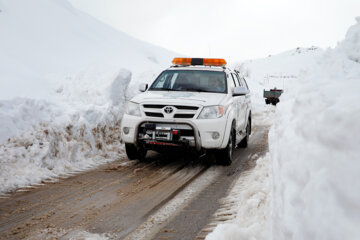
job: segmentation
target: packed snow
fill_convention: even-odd
[[[360,157],[360,108],[359,104],[360,100],[360,16],[356,24],[349,29],[344,40],[335,48],[324,51],[315,47],[297,49],[262,59],[243,62],[237,66],[241,73],[248,77],[248,82],[252,91],[252,100],[259,114],[265,107],[261,108],[262,90],[275,87],[285,90],[276,109],[273,124],[269,134],[271,189],[263,198],[270,199],[270,211],[260,205],[256,206],[251,213],[245,211],[256,195],[247,195],[246,190],[239,184],[235,184],[234,188],[239,190],[235,193],[231,193],[229,198],[233,198],[238,192],[242,193],[238,198],[237,218],[232,222],[219,225],[206,239],[219,239],[324,239],[360,239],[360,184],[360,165],[358,161]],[[265,180],[260,188],[258,181],[254,181],[253,190],[258,189],[258,194],[266,192],[261,190],[269,184]],[[264,217],[272,227],[267,233],[264,228]],[[257,171],[258,165],[253,171]]]
[[[273,176],[273,239],[360,239],[360,177],[360,151],[359,147],[360,141],[360,64],[358,60],[360,56],[360,18],[357,18],[357,24],[349,29],[345,39],[337,48],[327,50],[318,60],[318,64],[301,76],[293,89],[288,89],[277,108],[275,123],[271,131],[269,139]]]
[[[266,154],[265,156],[261,157],[256,160],[256,166],[252,169],[243,172],[241,177],[236,181],[228,196],[222,202],[223,208],[219,209],[215,214],[221,216],[234,215],[235,218],[225,221],[221,218],[222,223],[217,226],[214,231],[207,236],[205,240],[225,240],[248,239],[268,239],[270,232],[270,219],[269,215],[270,207],[270,198],[269,194],[270,190],[270,155]],[[255,159],[259,156],[255,155],[250,157]]]
[[[22,1],[0,0],[0,53],[0,194],[50,178],[85,169],[119,158],[123,151],[119,141],[120,137],[119,126],[125,102],[136,93],[140,82],[150,82],[165,68],[169,66],[175,54],[164,49],[135,39],[104,24],[92,17],[74,8],[68,1],[46,0]]]

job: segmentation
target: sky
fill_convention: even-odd
[[[69,0],[75,7],[95,17],[121,31],[142,40],[190,57],[217,57],[224,58],[230,61],[235,61],[265,57],[298,47],[304,47],[317,46],[323,48],[333,47],[344,38],[348,28],[355,23],[355,17],[360,15],[360,0],[209,0],[183,0],[179,1],[167,0]]]

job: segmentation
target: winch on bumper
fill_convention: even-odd
[[[164,146],[187,147],[196,147],[196,140],[195,135],[199,133],[190,125],[186,124],[157,123],[152,122],[150,123],[143,123],[139,125],[138,132],[138,137],[137,142],[148,148],[153,148],[150,146]],[[200,138],[197,139],[200,141]]]
[[[122,120],[122,132],[121,134],[123,142],[137,145],[144,146],[150,149],[154,146],[164,146],[188,147],[193,148],[197,151],[201,151],[203,149],[218,149],[226,146],[228,137],[225,133],[229,131],[225,130],[228,128],[224,118],[216,119],[200,120],[196,119],[192,120],[181,120],[159,119],[142,118],[128,115]]]

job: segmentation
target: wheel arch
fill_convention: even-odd
[[[232,111],[228,114],[227,119],[227,125],[226,123],[225,133],[223,138],[222,143],[220,148],[225,148],[227,145],[230,134],[231,129],[234,127],[236,127],[236,121],[235,116],[233,111]]]

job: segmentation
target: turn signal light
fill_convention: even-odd
[[[228,63],[223,59],[207,58],[174,58],[172,62],[175,65],[185,66],[196,65],[215,66],[224,66]]]

